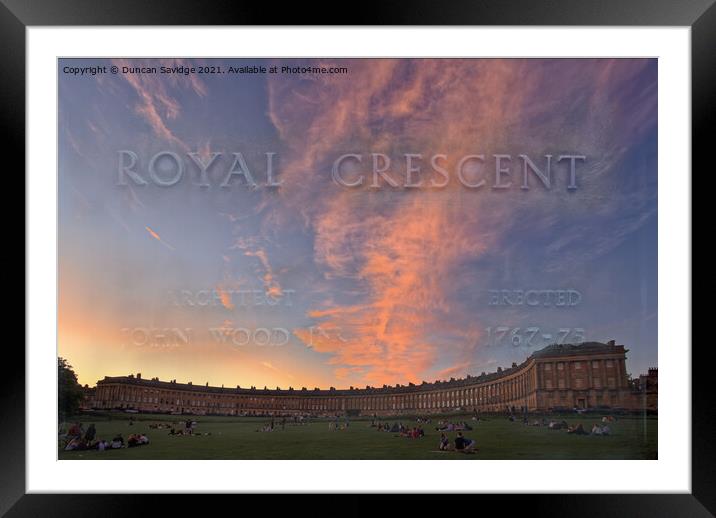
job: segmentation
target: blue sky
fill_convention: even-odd
[[[60,353],[75,366],[82,382],[92,384],[102,376],[131,373],[216,385],[340,387],[406,383],[476,374],[520,361],[567,330],[565,340],[615,340],[629,348],[627,368],[636,375],[657,364],[657,64],[655,60],[368,60],[59,60]],[[387,175],[404,182],[405,153],[420,154],[421,175],[429,182],[432,156],[440,154],[450,175],[446,188],[347,188],[332,181],[331,164],[344,153],[359,154],[363,162],[347,164],[346,177],[370,173],[372,153],[388,156],[392,162]],[[75,76],[61,73],[64,66],[283,65],[346,66],[346,74],[115,75]],[[490,305],[492,290],[576,290],[582,296],[576,307]],[[522,190],[521,153],[543,168],[546,155],[580,154],[576,190],[567,190],[567,163],[553,163],[552,186],[548,190],[531,174],[529,190]],[[152,184],[147,167],[152,157],[163,150],[178,154],[184,165],[184,177],[170,188]],[[465,189],[455,173],[461,156],[485,154],[485,163],[470,173],[487,180],[485,188]],[[119,151],[132,151],[138,158],[136,170],[148,183],[118,185]],[[250,190],[236,174],[227,188],[220,187],[239,151],[259,186]],[[494,154],[509,154],[511,188],[494,190]],[[209,170],[209,187],[198,186],[199,170],[186,153],[196,153],[203,161],[220,154]],[[266,153],[274,153],[274,173],[281,187],[266,187]],[[188,340],[166,339],[167,330],[185,329]],[[282,345],[260,345],[266,328]],[[508,329],[502,342],[494,338],[496,328]],[[241,305],[244,291],[257,299]],[[215,340],[218,328],[229,341]],[[528,344],[523,333],[536,329]],[[199,304],[208,292],[213,302]],[[159,160],[159,170],[173,164]]]

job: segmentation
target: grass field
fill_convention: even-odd
[[[278,428],[272,432],[256,432],[270,419],[196,416],[196,432],[212,434],[197,436],[170,436],[167,429],[149,429],[149,423],[180,422],[179,416],[136,415],[133,426],[129,424],[129,414],[118,414],[110,417],[102,416],[77,418],[86,426],[91,422],[95,424],[98,438],[110,440],[119,432],[126,440],[130,433],[143,433],[149,437],[150,444],[140,447],[101,451],[58,451],[59,460],[70,459],[455,459],[468,460],[491,459],[657,459],[657,418],[623,417],[610,424],[612,436],[579,436],[545,427],[527,426],[519,422],[510,422],[505,416],[491,417],[476,423],[467,416],[450,415],[451,422],[467,421],[474,429],[463,434],[477,442],[478,452],[472,455],[436,451],[440,432],[435,430],[439,417],[432,417],[431,424],[421,424],[427,435],[419,439],[404,438],[370,427],[370,420],[353,419],[347,429],[330,431],[328,420],[315,419],[304,425],[286,425],[285,430]],[[565,418],[571,426],[581,422],[588,432],[599,417],[570,415]],[[412,417],[382,419],[390,423],[398,421],[409,427],[417,424]],[[449,431],[448,437],[453,440],[457,433]]]

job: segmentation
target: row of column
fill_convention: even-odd
[[[264,410],[311,411],[336,412],[354,409],[369,412],[452,409],[458,407],[490,410],[503,408],[507,405],[526,406],[528,395],[534,390],[536,378],[531,368],[518,375],[506,379],[469,387],[399,394],[388,394],[320,396],[303,395],[299,397],[224,394],[180,392],[158,388],[140,387],[119,383],[98,385],[95,398],[97,405],[106,408],[144,408],[166,410],[214,410],[239,411]]]

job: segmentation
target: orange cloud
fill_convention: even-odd
[[[215,288],[222,304],[225,308],[231,310],[235,307],[232,301],[231,293],[223,289],[221,285],[217,285]]]
[[[430,149],[453,154],[471,152],[474,141],[499,141],[501,117],[520,101],[505,92],[504,85],[519,73],[510,67],[499,68],[478,81],[474,66],[466,68],[459,63],[427,60],[407,71],[404,63],[395,59],[352,64],[353,75],[351,82],[325,78],[299,84],[283,81],[270,83],[272,118],[279,132],[296,151],[284,169],[284,181],[291,196],[283,201],[299,205],[314,234],[314,257],[328,279],[350,279],[360,284],[367,296],[358,303],[311,310],[307,315],[317,323],[312,329],[296,329],[294,334],[317,351],[331,354],[330,364],[336,365],[336,375],[343,378],[354,375],[376,384],[420,380],[444,353],[459,353],[460,345],[435,343],[431,335],[450,326],[450,315],[460,311],[450,303],[452,291],[460,280],[453,278],[454,269],[466,260],[479,257],[495,238],[479,220],[493,221],[495,217],[482,214],[495,209],[470,200],[471,207],[464,207],[458,191],[448,198],[425,192],[403,193],[386,200],[386,193],[333,189],[328,196],[316,196],[316,192],[325,192],[326,177],[306,178],[306,173],[347,146],[367,152],[389,152],[399,143],[413,146],[403,151]],[[449,331],[466,341],[471,329],[464,329],[464,322],[455,323],[461,327]],[[475,109],[465,109],[469,98]]]
[[[480,317],[455,301],[454,293],[463,286],[462,268],[497,246],[527,204],[519,191],[489,196],[464,190],[453,173],[444,190],[371,190],[366,186],[348,190],[331,184],[330,175],[315,172],[329,170],[333,160],[344,152],[398,156],[404,153],[445,154],[444,168],[454,171],[460,156],[477,153],[545,153],[555,146],[607,158],[595,164],[590,172],[597,175],[610,170],[649,113],[641,114],[637,122],[625,120],[619,109],[626,94],[605,91],[641,70],[631,62],[575,60],[566,76],[559,77],[559,88],[548,88],[554,81],[554,62],[522,60],[349,60],[350,80],[327,76],[288,80],[284,77],[269,79],[269,116],[290,151],[282,159],[284,219],[300,213],[314,238],[314,259],[327,281],[352,281],[365,294],[353,303],[332,303],[307,311],[314,326],[295,330],[293,334],[317,351],[330,354],[338,377],[358,376],[374,383],[419,381],[440,363],[455,365],[438,373],[446,374],[469,368],[480,332]],[[530,211],[535,228],[552,224],[556,215],[585,210],[583,197],[578,204],[562,195],[534,191]],[[611,210],[611,204],[597,194],[586,202],[597,211]],[[584,113],[559,108],[567,102],[584,105],[591,107]]]
[[[262,279],[267,295],[274,297],[280,297],[283,293],[283,292],[270,264],[265,249],[259,248],[256,250],[246,250],[244,255],[258,258],[264,270]]]
[[[155,239],[162,243],[165,246],[171,250],[175,250],[175,248],[171,245],[163,240],[156,232],[146,225],[145,228],[150,235]]]

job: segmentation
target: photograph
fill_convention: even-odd
[[[57,57],[57,362],[56,459],[63,463],[82,460],[531,460],[659,460],[659,225],[671,215],[659,213],[660,60],[655,57],[96,57]]]

